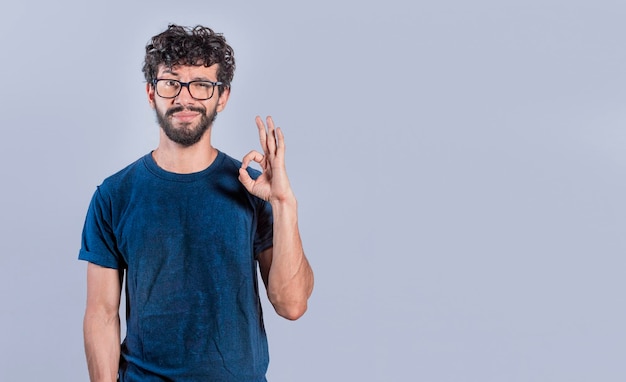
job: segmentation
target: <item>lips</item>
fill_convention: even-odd
[[[200,113],[194,112],[188,112],[187,111],[183,112],[173,113],[172,116],[174,118],[183,121],[190,121],[194,119],[200,115]]]
[[[178,120],[184,122],[188,122],[196,118],[204,112],[203,108],[193,107],[188,108],[178,107],[174,107],[166,112],[166,117],[170,117]]]

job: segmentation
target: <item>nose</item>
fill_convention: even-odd
[[[195,103],[195,99],[191,96],[189,86],[189,84],[183,84],[181,89],[179,93],[176,97],[175,102],[182,105],[186,105]]]

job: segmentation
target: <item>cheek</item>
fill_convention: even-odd
[[[152,107],[155,112],[163,117],[164,117],[164,114],[167,109],[166,109],[154,102],[152,102]]]

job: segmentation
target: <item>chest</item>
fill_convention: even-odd
[[[119,249],[129,266],[141,266],[146,260],[155,263],[169,263],[174,259],[185,262],[189,268],[199,263],[203,266],[220,265],[224,263],[240,262],[245,266],[253,259],[252,246],[256,223],[255,211],[248,197],[240,189],[219,184],[205,184],[201,183],[187,184],[165,183],[167,184],[149,184],[135,189],[119,208],[114,227]]]

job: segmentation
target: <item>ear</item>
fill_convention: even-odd
[[[147,83],[146,86],[146,94],[147,92],[148,101],[150,105],[154,110],[155,106],[155,90],[153,85],[149,83]]]
[[[225,108],[229,98],[230,92],[230,88],[225,87],[222,91],[218,99],[217,106],[216,108],[217,112],[221,112]]]

